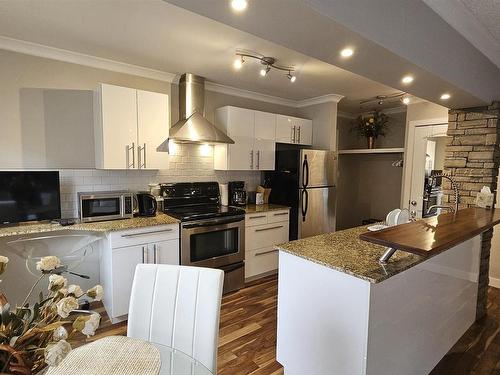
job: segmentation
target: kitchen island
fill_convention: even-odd
[[[285,375],[312,374],[316,375],[347,374],[428,374],[475,320],[482,233],[500,222],[500,210],[471,209],[460,210],[457,215],[447,214],[367,234],[367,227],[360,227],[303,239],[278,246],[279,262],[277,359],[285,367]],[[398,249],[385,265],[378,260],[387,250],[385,245]]]

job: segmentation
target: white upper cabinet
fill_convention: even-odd
[[[96,92],[94,109],[96,117],[94,125],[95,149],[96,167],[108,169],[125,169],[135,164],[134,169],[137,165],[135,158],[135,152],[137,144],[137,107],[136,90],[130,88],[101,84]]]
[[[262,112],[241,108],[226,106],[216,110],[216,125],[235,141],[235,144],[227,145],[216,145],[214,151],[214,168],[217,170],[273,170],[274,166],[276,114]]]
[[[296,141],[298,144],[307,145],[312,145],[312,121],[307,119],[297,118],[296,119],[296,125],[297,137]]]
[[[169,119],[169,108],[168,95],[105,84],[100,84],[95,94],[94,103],[95,116],[94,129],[96,168],[105,169],[159,169],[167,167],[167,154],[157,152],[156,148],[168,137]]]
[[[291,116],[277,115],[276,128],[276,142],[280,143],[284,143],[308,145],[312,145],[312,121],[307,119],[299,118]]]
[[[137,161],[137,165],[138,169],[163,169],[167,167],[168,163],[168,153],[156,151],[157,147],[168,138],[169,133],[168,102],[168,96],[164,94],[140,90],[137,90],[138,132]]]

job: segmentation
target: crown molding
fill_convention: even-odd
[[[296,102],[296,107],[299,108],[330,102],[338,103],[344,97],[343,95],[333,94],[329,94],[321,96],[320,96],[303,100],[299,101]]]
[[[337,103],[345,96],[334,94],[330,94],[303,100],[293,100],[247,90],[237,88],[208,81],[205,81],[205,89],[209,91],[216,92],[228,95],[236,96],[254,100],[296,108],[300,108],[312,105],[320,104],[328,102],[333,102]]]
[[[337,111],[337,116],[340,117],[348,119],[355,119],[358,117],[355,114],[342,111]]]
[[[61,61],[101,69],[127,74],[163,81],[172,83],[177,75],[171,73],[135,65],[112,60],[48,46],[11,38],[0,36],[0,49]]]
[[[259,101],[287,106],[290,107],[297,107],[297,101],[293,100],[265,94],[260,93],[248,90],[241,89],[212,82],[206,80],[205,85],[205,89],[209,91],[220,93],[228,95],[236,96]]]

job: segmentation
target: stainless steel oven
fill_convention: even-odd
[[[231,217],[221,217],[183,222],[181,225],[181,241],[180,252],[182,265],[186,265],[208,267],[221,269],[225,272],[224,285],[224,293],[242,288],[244,281],[245,237],[244,214]]]

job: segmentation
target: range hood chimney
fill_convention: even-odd
[[[205,85],[205,78],[190,73],[186,73],[181,76],[179,83],[179,114],[180,120],[169,129],[169,138],[158,147],[158,151],[168,151],[168,141],[172,140],[178,143],[213,144],[234,144],[234,141],[204,117]]]

